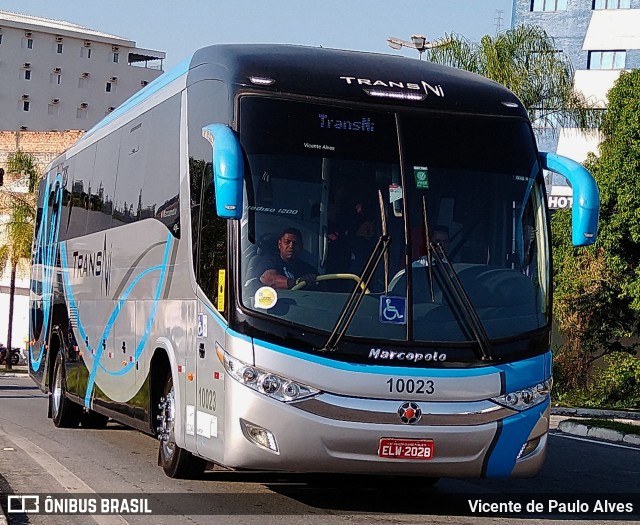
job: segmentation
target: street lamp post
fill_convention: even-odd
[[[422,54],[425,50],[440,46],[448,43],[448,39],[431,42],[427,41],[425,35],[411,35],[411,41],[407,41],[394,37],[388,37],[387,40],[388,45],[393,49],[399,50],[404,47],[415,49],[418,51],[420,61],[422,58]]]

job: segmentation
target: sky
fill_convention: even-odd
[[[0,0],[0,9],[66,21],[135,41],[139,48],[166,52],[165,70],[170,69],[199,48],[216,43],[283,43],[417,56],[417,51],[404,48],[397,52],[388,47],[386,40],[390,35],[408,41],[413,34],[422,34],[430,41],[439,39],[446,34],[456,33],[476,42],[485,34],[495,34],[499,17],[501,30],[511,27],[512,0],[377,0],[5,0]]]

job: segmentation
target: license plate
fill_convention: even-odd
[[[384,458],[404,459],[425,460],[431,460],[434,456],[434,441],[430,439],[409,439],[381,438],[379,443],[378,456]]]

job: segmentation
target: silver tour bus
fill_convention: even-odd
[[[542,467],[547,444],[551,382],[551,253],[543,169],[566,175],[574,190],[572,242],[579,247],[596,241],[599,192],[590,174],[573,161],[538,150],[522,103],[506,88],[473,74],[408,58],[286,45],[217,45],[198,50],[189,60],[154,81],[106,117],[49,166],[40,186],[32,262],[29,365],[31,376],[49,397],[49,415],[57,427],[103,427],[109,418],[159,437],[159,463],[170,477],[197,476],[210,463],[238,469],[407,475],[421,478],[532,476]]]

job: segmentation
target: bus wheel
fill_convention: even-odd
[[[163,469],[166,475],[172,478],[190,479],[202,476],[206,466],[206,461],[181,448],[175,443],[174,430],[175,406],[175,391],[172,377],[169,373],[165,386],[164,393],[158,406],[159,411],[157,417],[159,424],[157,431],[157,436],[160,441],[158,459],[158,463]]]
[[[90,410],[82,414],[80,423],[83,428],[96,429],[102,429],[106,427],[109,420],[109,417],[99,413],[92,410]]]
[[[50,398],[52,419],[55,426],[61,428],[74,428],[78,426],[82,413],[82,407],[66,398],[65,394],[66,388],[66,382],[64,376],[64,367],[62,354],[58,351],[54,366],[53,381]]]

